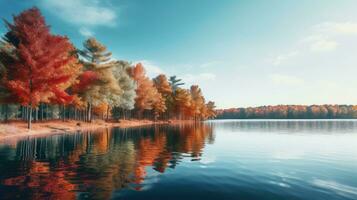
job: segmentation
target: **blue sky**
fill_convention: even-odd
[[[351,0],[268,0],[149,0],[28,0],[24,1],[0,0],[0,9],[1,17],[10,20],[11,16],[33,6],[40,8],[54,33],[68,36],[78,48],[88,36],[93,36],[106,45],[116,59],[123,59],[135,62],[142,62],[151,77],[161,73],[178,76],[183,79],[187,87],[192,84],[200,84],[207,99],[215,101],[219,108],[266,105],[289,104],[357,104],[357,12],[357,1]],[[0,33],[7,31],[1,25]]]

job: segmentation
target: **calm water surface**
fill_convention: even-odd
[[[281,199],[348,200],[357,200],[357,121],[224,121],[207,122],[193,126],[163,126],[140,128],[102,130],[89,132],[5,141],[0,143],[0,199],[169,199],[250,199],[257,200],[268,199],[277,200]]]

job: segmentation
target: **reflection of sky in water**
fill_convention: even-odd
[[[53,175],[65,177],[59,179],[60,182],[73,185],[76,191],[83,193],[82,197],[103,197],[139,199],[151,199],[165,198],[174,199],[295,199],[357,199],[357,121],[223,121],[219,122],[209,122],[201,126],[173,128],[167,127],[130,129],[123,131],[57,136],[48,137],[41,139],[17,142],[17,150],[5,145],[0,150],[0,166],[3,172],[10,169],[6,165],[11,165],[14,169],[18,168],[29,173],[26,168],[33,165],[24,165],[23,159],[33,159],[38,161],[35,169],[30,169],[31,176],[38,177],[38,173],[50,170]],[[22,149],[32,148],[34,144],[40,145],[34,158]],[[9,190],[0,185],[0,192],[17,192],[22,190]],[[1,174],[0,179],[6,180]]]
[[[285,188],[295,189],[304,186],[306,190],[310,190],[312,193],[325,190],[338,196],[353,199],[357,199],[357,121],[339,122],[324,121],[312,122],[308,121],[302,122],[288,121],[290,122],[278,121],[263,122],[257,121],[249,121],[229,122],[223,121],[218,124],[214,130],[214,134],[216,135],[215,144],[206,147],[203,158],[207,155],[215,155],[216,159],[214,165],[219,166],[224,169],[228,169],[232,170],[235,177],[242,177],[247,174],[251,174],[253,179],[255,178],[257,182],[266,183]],[[334,132],[330,130],[339,130]],[[237,181],[243,181],[238,178]]]

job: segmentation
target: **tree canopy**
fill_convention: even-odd
[[[60,115],[62,119],[69,118],[91,121],[93,117],[103,119],[105,114],[108,121],[111,116],[116,119],[127,117],[125,116],[154,119],[168,119],[172,118],[181,119],[203,120],[214,116],[214,102],[207,104],[199,86],[193,86],[189,89],[181,88],[184,84],[181,79],[171,75],[169,80],[166,75],[161,74],[152,79],[145,74],[145,66],[140,63],[133,65],[129,61],[113,59],[111,53],[106,46],[93,37],[84,40],[82,49],[77,49],[66,36],[52,34],[49,27],[38,8],[31,8],[14,16],[12,23],[4,21],[8,31],[3,36],[0,42],[0,106],[5,107],[6,117],[13,116],[29,122],[30,129],[32,117],[36,120],[55,118]],[[8,115],[10,111],[17,113],[13,115]],[[8,104],[14,104],[9,110]]]

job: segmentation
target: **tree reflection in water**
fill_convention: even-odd
[[[159,173],[164,173],[167,167],[175,168],[181,159],[188,156],[194,161],[200,159],[205,143],[213,143],[214,139],[211,126],[206,124],[194,124],[196,125],[163,126],[140,128],[102,130],[97,131],[44,137],[18,141],[15,146],[0,146],[0,167],[1,173],[0,194],[5,194],[0,198],[9,199],[19,198],[24,199],[74,199],[78,198],[107,199],[111,197],[112,192],[125,188],[141,190],[143,183],[147,177],[147,170],[151,168]]]

